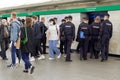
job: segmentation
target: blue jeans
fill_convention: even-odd
[[[14,46],[14,42],[12,42],[11,50],[11,54],[12,64],[15,65],[16,63],[16,47]]]
[[[29,53],[22,52],[22,58],[25,64],[25,69],[29,69],[31,66],[31,64],[29,60]]]
[[[56,40],[49,40],[49,47],[50,55],[49,53],[50,57],[50,58],[54,58],[54,51],[57,55],[58,56],[61,54],[58,48],[57,47],[58,41]]]

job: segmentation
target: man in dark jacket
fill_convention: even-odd
[[[60,52],[63,54],[65,51],[65,36],[63,30],[62,32],[62,28],[63,28],[66,21],[63,19],[62,19],[60,27]]]
[[[41,29],[42,31],[40,24],[40,22],[36,19],[38,19],[35,15],[33,18],[33,23],[34,21],[33,25],[33,29],[35,42],[36,53],[35,53],[34,57],[38,58],[39,54],[38,52],[39,50],[42,55],[43,53],[43,52],[41,48],[41,43],[42,33]]]
[[[80,43],[81,43],[80,46],[80,60],[83,60],[81,59],[87,60],[87,53],[89,42],[90,31],[90,27],[88,23],[89,21],[87,17],[85,17],[84,16],[83,21],[79,26],[77,34],[77,38]]]
[[[43,53],[40,57],[40,58],[37,59],[41,59],[39,60],[44,59],[45,59],[45,56],[43,54],[47,54],[46,49],[46,38],[47,40],[46,35],[47,27],[45,25],[45,18],[43,16],[41,19],[40,25],[42,33],[42,35],[41,42],[43,50]]]
[[[90,58],[94,58],[93,57],[94,54],[96,60],[97,59],[99,58],[99,51],[98,51],[94,48],[97,46],[95,46],[98,42],[99,40],[100,42],[100,32],[101,24],[101,20],[99,16],[96,16],[93,23],[91,24],[90,28],[90,32],[91,36],[90,34],[91,38],[91,49],[90,50],[91,54]]]
[[[101,54],[102,52],[101,58],[102,56],[101,62],[103,62],[103,61],[108,59],[109,49],[109,42],[112,36],[113,25],[112,24],[109,20],[109,16],[110,18],[109,14],[105,14],[104,19],[104,21],[102,23],[101,30],[102,44],[102,49]]]
[[[7,56],[6,55],[6,50],[7,52],[9,42],[8,41],[9,37],[9,33],[8,28],[6,23],[7,23],[5,19],[2,19],[2,23],[0,27],[0,34],[1,48],[1,56],[3,60],[8,60]]]
[[[68,16],[67,20],[68,21],[64,24],[63,31],[65,35],[65,47],[66,51],[65,49],[66,55],[66,61],[68,62],[72,62],[71,57],[70,51],[73,40],[74,42],[75,36],[75,25],[71,22],[72,16]]]

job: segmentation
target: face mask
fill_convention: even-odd
[[[53,25],[53,22],[50,22],[50,25]]]

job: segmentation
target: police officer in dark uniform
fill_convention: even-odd
[[[89,20],[86,16],[85,18],[84,16],[83,21],[79,26],[77,34],[77,40],[81,43],[80,46],[80,60],[85,59],[83,60],[87,60],[87,54],[89,42],[90,31],[90,27],[88,23],[89,21]]]
[[[104,21],[102,23],[101,28],[101,32],[102,44],[101,57],[102,57],[101,62],[106,61],[104,60],[108,60],[109,48],[109,42],[112,36],[113,26],[111,22],[109,20],[110,15],[109,14],[105,14],[104,17]]]
[[[91,53],[90,58],[94,58],[93,57],[94,54],[96,60],[97,59],[99,58],[99,50],[98,52],[95,48],[95,46],[98,42],[99,40],[100,42],[100,35],[101,21],[100,16],[96,16],[93,23],[91,24],[90,29],[91,33],[90,31],[91,37],[91,47],[90,51]]]
[[[65,36],[63,30],[62,32],[62,28],[63,28],[66,21],[63,19],[62,19],[61,23],[62,22],[60,26],[60,51],[62,55],[65,51]]]
[[[64,31],[65,37],[65,42],[66,56],[66,62],[72,62],[71,57],[70,51],[71,47],[71,45],[72,43],[75,38],[75,25],[71,22],[72,16],[68,16],[67,19],[67,21],[64,25],[63,29],[62,30]]]

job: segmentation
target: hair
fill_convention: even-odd
[[[33,16],[32,18],[36,20],[37,20],[37,16]]]
[[[45,20],[45,17],[41,17],[41,21]]]
[[[17,17],[17,13],[16,12],[12,12],[11,15],[14,19],[15,18]]]
[[[27,17],[26,20],[26,27],[32,27],[32,19],[29,17]]]
[[[22,23],[25,24],[25,19],[22,19]]]
[[[54,19],[50,19],[49,22],[51,22],[52,20],[54,26],[56,23]]]
[[[94,20],[98,22],[102,21],[101,20],[100,16],[97,16]]]

